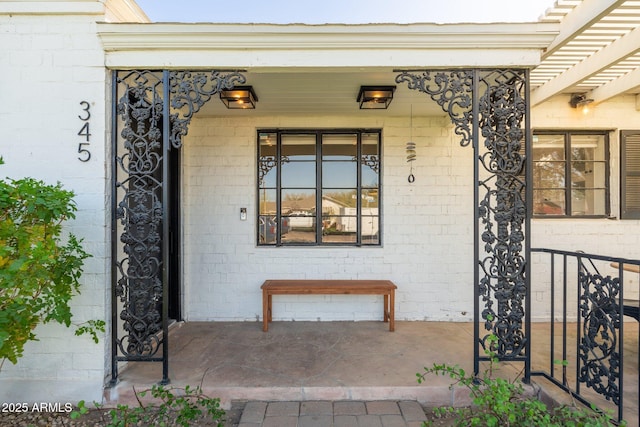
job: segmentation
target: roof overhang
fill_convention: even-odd
[[[542,52],[555,38],[559,32],[559,24],[551,23],[448,24],[372,24],[358,25],[200,24],[156,23],[152,24],[122,24],[100,23],[97,28],[106,53],[106,65],[110,68],[169,68],[173,69],[206,68],[280,69],[289,67],[314,69],[363,67],[396,68],[497,67],[533,67],[539,64]]]

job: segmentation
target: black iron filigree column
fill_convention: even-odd
[[[221,89],[230,89],[245,82],[245,77],[237,72],[223,73],[216,71],[201,72],[136,70],[132,71],[116,71],[113,75],[113,130],[112,139],[113,155],[112,178],[113,182],[112,207],[112,383],[116,383],[118,372],[117,361],[158,361],[163,363],[163,383],[168,382],[168,312],[169,226],[171,213],[168,194],[170,180],[168,164],[171,151],[179,149],[193,115]]]
[[[501,360],[522,360],[525,364],[525,379],[529,380],[530,366],[529,337],[529,284],[527,274],[527,263],[530,246],[528,232],[529,226],[525,146],[530,134],[528,95],[528,71],[521,69],[484,70],[473,69],[444,71],[402,72],[395,78],[397,83],[406,82],[409,88],[425,93],[450,116],[462,146],[473,145],[475,161],[474,167],[475,195],[477,206],[475,210],[474,291],[475,320],[474,335],[474,368],[477,375],[480,362],[489,358],[480,354],[481,349],[492,352]],[[481,337],[480,326],[482,321],[485,331]]]

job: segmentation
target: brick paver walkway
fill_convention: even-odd
[[[249,401],[245,406],[238,427],[419,427],[426,418],[424,411],[420,404],[415,401],[284,401],[271,402],[256,401]]]

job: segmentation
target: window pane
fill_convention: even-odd
[[[534,189],[533,193],[534,205],[534,214],[539,215],[565,215],[565,194],[564,190],[538,190]]]
[[[364,189],[361,194],[363,215],[377,215],[377,207],[379,206],[378,191],[377,189]],[[375,212],[371,213],[367,213],[367,209],[371,209],[375,207]]]
[[[336,190],[330,189],[328,190],[324,190],[322,194],[322,210],[323,214],[343,214],[342,210],[345,208],[357,208],[356,189],[346,190]]]
[[[571,152],[572,160],[605,160],[605,135],[579,135],[571,134]]]
[[[315,160],[316,154],[316,135],[302,135],[282,135],[282,142],[281,153],[284,162],[285,158],[291,161],[296,160]]]
[[[533,174],[534,188],[565,188],[565,162],[547,162],[541,161],[533,163]]]
[[[259,147],[260,151],[259,154],[260,160],[269,157],[274,159],[276,155],[277,139],[277,135],[273,133],[260,133],[259,138]]]
[[[379,134],[375,133],[369,134],[362,134],[361,138],[362,144],[362,149],[361,151],[363,155],[375,155],[375,156],[379,155]]]
[[[606,208],[605,189],[576,189],[571,192],[572,202],[571,204],[572,208],[572,215],[606,215]]]
[[[259,168],[258,175],[259,173],[259,187],[267,187],[276,188],[277,170],[276,165],[274,161],[261,161],[258,166]]]
[[[276,215],[276,189],[259,189],[259,211],[260,215]]]
[[[604,162],[583,161],[578,162],[572,162],[572,175],[571,179],[573,187],[590,188],[605,188],[606,184],[606,166]]]
[[[326,243],[356,243],[357,229],[357,216],[327,216],[323,215],[323,220],[322,241]],[[355,212],[355,208],[351,210]]]
[[[558,135],[535,135],[533,141],[533,160],[554,161],[561,161],[565,160],[565,145],[563,133]]]
[[[276,244],[276,239],[277,227],[275,222],[268,216],[260,216],[258,223],[258,233],[259,243],[264,244]]]
[[[354,162],[323,162],[322,167],[322,179],[324,188],[349,188],[356,187],[357,183],[357,164]]]
[[[281,195],[281,207],[282,205],[281,215],[300,216],[315,216],[316,208],[316,193],[314,189],[283,189]]]
[[[323,160],[351,160],[357,156],[357,134],[335,135],[329,134],[331,135],[323,135],[322,140],[322,154]]]
[[[282,163],[281,168],[281,183],[282,187],[302,188],[303,187],[315,187],[316,179],[316,166],[315,162],[301,162],[297,161],[293,162]]]
[[[380,159],[379,155],[378,134],[363,134],[362,139],[362,146],[361,153],[362,151],[361,183],[362,187],[371,187],[373,188],[378,187],[379,183]]]
[[[361,178],[361,183],[362,187],[367,187],[374,188],[378,187],[379,181],[379,176],[378,169],[379,171],[377,161],[375,165],[363,164],[361,168],[362,173]]]
[[[292,215],[283,217],[283,233],[281,238],[282,244],[309,243],[316,243],[316,220],[314,216],[310,216],[300,215],[294,212]],[[289,225],[287,230],[284,225]],[[285,228],[287,232],[284,233]]]
[[[361,237],[362,244],[379,244],[379,216],[367,216],[365,210],[363,210],[363,214],[361,222],[361,229],[362,239]],[[374,211],[373,207],[370,211]],[[377,211],[377,207],[375,210]]]

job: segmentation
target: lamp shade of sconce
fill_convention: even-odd
[[[396,86],[361,86],[358,94],[357,101],[359,104],[360,109],[387,109],[390,103],[391,103]]]
[[[256,103],[259,100],[251,86],[237,86],[231,89],[224,89],[220,91],[220,98],[228,109],[255,109]]]

